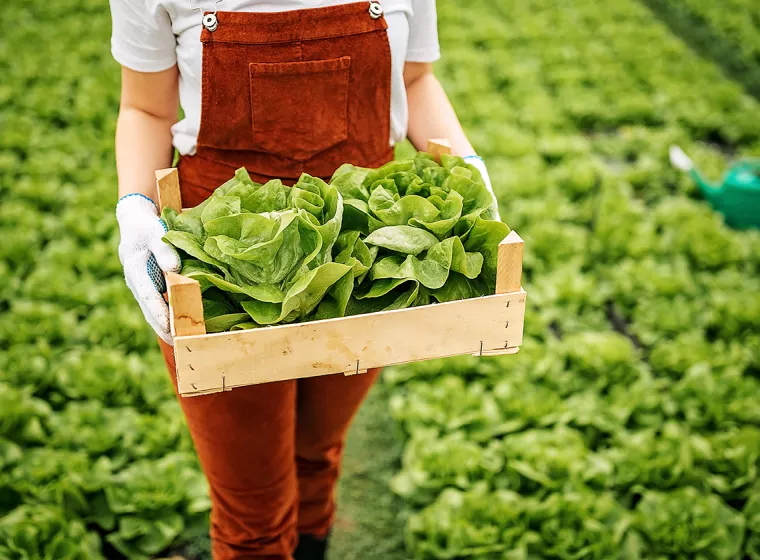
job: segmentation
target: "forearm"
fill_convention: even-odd
[[[122,94],[116,134],[116,158],[120,197],[132,193],[141,193],[156,201],[155,171],[171,166],[173,154],[171,127],[176,121],[179,110],[178,85],[178,70],[176,65],[166,71],[153,73],[141,73],[122,67]]]
[[[171,338],[167,303],[162,295],[162,272],[178,272],[181,264],[179,254],[162,240],[166,232],[166,224],[158,217],[155,178],[155,170],[170,166],[172,161],[172,142],[171,127],[178,115],[178,75],[176,66],[162,72],[144,73],[122,67],[121,105],[117,123],[116,148],[119,200],[116,206],[116,217],[120,232],[119,257],[124,269],[125,281],[140,306],[146,319],[161,339],[171,345]],[[140,196],[125,196],[131,194],[141,194],[151,199],[153,203]]]
[[[463,156],[475,153],[447,96],[439,81],[432,72],[426,72],[407,84],[407,92],[409,112],[408,137],[417,150],[425,150],[429,138],[447,138],[451,143],[453,154]]]
[[[134,107],[122,106],[117,122],[116,143],[116,157],[119,197],[132,193],[141,193],[156,201],[155,170],[171,166],[173,153],[171,129],[174,120],[158,117]]]

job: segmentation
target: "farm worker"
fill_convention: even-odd
[[[475,154],[430,64],[439,58],[435,0],[391,0],[354,2],[335,0],[110,0],[113,23],[112,54],[122,66],[122,88],[116,138],[116,152],[120,199],[115,209],[121,234],[119,253],[128,285],[159,338],[169,371],[175,371],[166,304],[151,278],[160,277],[151,254],[161,271],[179,271],[178,253],[161,241],[165,229],[157,214],[154,170],[171,167],[174,148],[180,153],[178,165],[183,206],[199,205],[239,167],[246,167],[256,182],[279,178],[292,183],[304,172],[327,179],[344,162],[375,168],[393,159],[393,145],[406,137],[423,150],[428,138],[449,138],[455,154],[463,155],[488,178],[483,162]],[[210,488],[212,546],[214,559],[322,559],[335,514],[334,492],[347,428],[379,371],[348,377],[338,375],[244,387],[229,392],[181,399],[182,408]],[[185,116],[177,122],[179,105]]]

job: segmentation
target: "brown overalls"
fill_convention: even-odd
[[[384,17],[371,18],[368,1],[337,6],[276,13],[219,13],[216,31],[203,30],[202,112],[197,155],[181,158],[178,166],[184,206],[196,206],[244,165],[260,183],[275,177],[294,182],[303,171],[327,179],[342,162],[375,168],[391,159],[390,128],[391,58]],[[331,527],[335,510],[334,492],[347,428],[379,371],[345,378],[342,374],[238,388],[226,393],[179,399],[204,471],[209,481],[212,503],[211,526],[214,559],[290,559],[299,533],[325,537]],[[175,372],[172,348],[161,345],[169,371]]]

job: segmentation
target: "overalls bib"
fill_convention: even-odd
[[[273,177],[293,183],[304,172],[327,179],[340,165],[347,162],[366,167],[377,167],[393,158],[390,144],[391,56],[385,17],[371,18],[367,1],[329,7],[273,13],[218,12],[216,31],[202,30],[203,58],[201,120],[196,155],[180,158],[179,171],[184,205],[194,206],[234,174],[237,168],[246,167],[255,181],[263,182]]]
[[[216,30],[203,29],[202,113],[197,155],[180,157],[179,171],[183,205],[190,207],[201,203],[239,167],[246,167],[254,180],[262,182],[275,177],[293,183],[303,171],[327,179],[345,161],[374,168],[392,159],[390,141],[391,56],[384,17],[371,17],[367,1],[338,6],[277,13],[218,13]],[[335,509],[334,493],[347,428],[379,371],[373,370],[358,376],[335,375],[237,388],[233,391],[179,399],[210,489],[212,550],[215,560],[251,559],[290,560],[299,533],[325,536],[332,526]],[[175,382],[173,349],[162,342],[163,355]]]

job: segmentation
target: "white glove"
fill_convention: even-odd
[[[483,158],[477,155],[468,155],[463,158],[466,163],[471,165],[479,171],[484,181],[487,188],[492,195],[494,201],[494,205],[496,213],[495,219],[501,221],[498,211],[498,201],[494,192],[492,186],[489,174],[485,164]]]
[[[126,283],[140,306],[147,321],[162,340],[169,344],[173,344],[170,332],[168,306],[162,295],[166,288],[162,272],[178,272],[180,268],[180,257],[174,248],[163,242],[162,238],[167,230],[165,223],[159,218],[157,205],[148,197],[138,193],[132,193],[121,198],[116,207],[116,214],[121,236],[118,252],[124,271]]]

